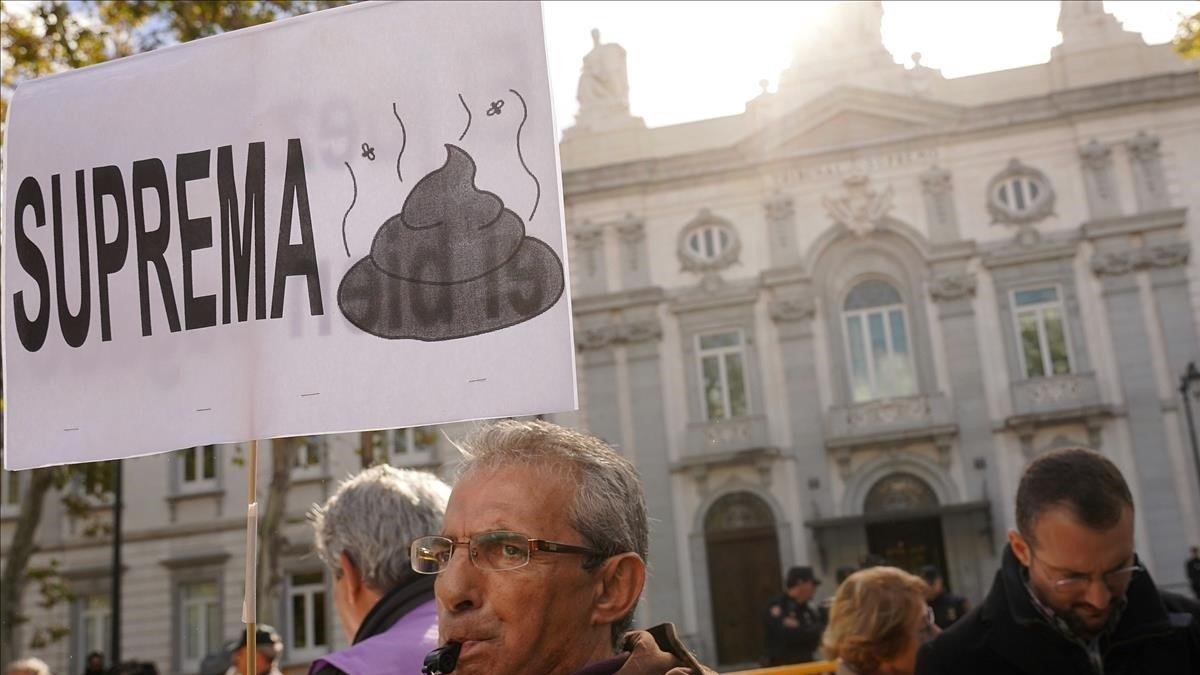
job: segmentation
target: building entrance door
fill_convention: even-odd
[[[747,664],[759,661],[763,650],[763,613],[768,602],[783,591],[775,520],[768,505],[752,493],[740,492],[724,496],[712,506],[705,519],[705,533],[712,615],[718,662],[723,665]]]
[[[915,574],[925,565],[936,565],[949,582],[940,516],[913,517],[905,514],[917,511],[928,512],[938,506],[937,496],[925,481],[909,473],[898,472],[884,477],[871,487],[864,502],[864,513],[869,515],[886,514],[891,517],[884,520],[873,517],[866,527],[868,549],[871,554],[883,558],[890,564]]]
[[[939,517],[932,517],[867,524],[868,551],[873,555],[882,557],[891,565],[915,574],[919,573],[921,567],[925,565],[934,565],[946,575],[946,566],[941,525]]]

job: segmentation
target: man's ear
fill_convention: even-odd
[[[1008,530],[1008,540],[1015,556],[1022,565],[1028,568],[1031,563],[1031,554],[1029,545],[1019,532],[1014,529]]]
[[[597,581],[594,588],[592,620],[593,624],[614,624],[633,610],[642,592],[646,576],[646,564],[639,555],[632,551],[608,558],[597,571]]]
[[[356,566],[352,558],[343,550],[339,558],[339,564],[341,572],[341,577],[345,579],[348,586],[349,595],[352,597],[358,594],[363,585],[361,573]]]

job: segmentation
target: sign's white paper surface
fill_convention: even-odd
[[[575,408],[574,362],[559,174],[540,9],[535,3],[366,3],[258,27],[23,84],[16,91],[7,124],[4,215],[5,468],[13,469],[135,456],[201,444],[555,412]]]

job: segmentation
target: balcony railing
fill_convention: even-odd
[[[764,448],[770,444],[766,416],[756,415],[711,422],[692,423],[686,428],[687,455],[720,455]]]
[[[827,446],[833,448],[846,447],[892,441],[913,440],[956,433],[956,426],[949,400],[941,394],[892,398],[832,407],[826,414],[826,436]]]
[[[1084,373],[1041,378],[1035,378],[1013,382],[1011,388],[1013,403],[1013,415],[1020,417],[1059,417],[1077,414],[1086,415],[1103,405],[1094,374]]]

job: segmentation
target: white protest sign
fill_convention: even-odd
[[[15,93],[7,123],[4,213],[5,468],[12,469],[129,457],[201,444],[555,412],[576,408],[573,346],[558,161],[540,8],[536,3],[363,3],[194,42],[22,84]]]

